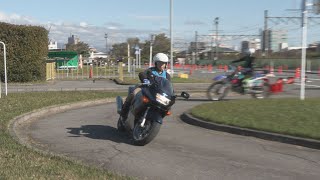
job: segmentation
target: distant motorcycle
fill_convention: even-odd
[[[217,101],[221,100],[227,96],[230,91],[236,92],[240,94],[250,94],[253,98],[257,98],[261,99],[266,98],[270,95],[270,90],[269,77],[274,75],[265,70],[263,71],[254,72],[252,77],[247,77],[233,65],[229,65],[230,71],[225,74],[219,75],[213,78],[214,82],[211,84],[207,90],[207,96],[209,100]]]
[[[140,87],[142,89],[139,93],[135,95],[131,104],[128,116],[126,120],[122,120],[119,118],[117,125],[118,130],[123,132],[126,131],[132,135],[133,140],[134,144],[142,146],[149,143],[155,138],[158,133],[163,122],[163,118],[171,114],[170,109],[175,102],[177,95],[174,95],[173,88],[169,80],[165,78],[160,77],[156,76],[150,85],[141,84]],[[120,115],[122,109],[123,101],[119,95],[116,99],[117,103],[117,111]],[[189,94],[183,91],[180,96],[187,99],[189,98]],[[133,88],[129,88],[129,93],[133,92]]]

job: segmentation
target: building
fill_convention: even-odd
[[[261,43],[260,39],[253,39],[249,41],[242,41],[241,44],[241,52],[244,52],[249,49],[253,49],[257,50],[261,49]]]
[[[68,36],[68,44],[77,44],[81,41],[80,40],[77,36],[73,35],[72,34],[69,38]]]
[[[192,52],[198,52],[206,49],[206,43],[204,42],[196,42],[198,43],[194,42],[191,42],[190,45],[189,51]]]
[[[280,45],[283,44],[288,44],[288,34],[287,30],[265,30],[267,31],[262,31],[263,39],[262,46],[262,50],[265,51],[270,51],[277,52],[282,50],[279,48],[284,47]]]
[[[58,45],[57,41],[49,41],[48,48],[48,50],[54,50],[58,49]]]

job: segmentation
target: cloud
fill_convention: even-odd
[[[108,44],[110,48],[114,43],[126,42],[127,38],[138,37],[141,42],[150,38],[150,34],[155,34],[164,33],[168,34],[168,29],[163,28],[158,30],[142,29],[132,29],[124,28],[124,25],[116,22],[108,22],[101,26],[97,26],[91,25],[86,22],[79,22],[79,23],[60,21],[56,21],[40,22],[30,17],[24,16],[17,14],[12,14],[10,15],[0,12],[0,21],[9,23],[13,24],[24,25],[35,25],[45,27],[49,32],[49,40],[56,41],[60,44],[66,44],[68,39],[71,35],[76,35],[82,41],[98,49],[104,50],[106,42],[105,33],[108,33]],[[157,19],[162,19],[166,17],[158,16],[136,16],[136,18],[146,19],[150,20]]]
[[[86,28],[84,27],[88,27],[88,24],[85,22],[80,22],[80,26]]]
[[[8,23],[17,24],[38,24],[38,22],[32,18],[27,16],[22,16],[17,14],[13,14],[9,15],[2,12],[0,12],[0,21]]]
[[[201,21],[195,20],[189,20],[183,23],[186,25],[207,25],[207,24]]]

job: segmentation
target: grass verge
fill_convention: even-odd
[[[314,98],[310,99],[306,99],[302,101],[298,99],[276,99],[254,100],[223,101],[203,104],[195,107],[191,110],[191,114],[195,117],[202,119],[206,121],[252,129],[289,135],[320,140],[320,98]]]
[[[131,179],[128,177],[124,177],[99,169],[87,166],[59,157],[51,155],[44,155],[27,148],[18,143],[11,137],[7,128],[9,121],[15,117],[28,112],[48,106],[59,104],[65,104],[74,102],[113,97],[117,95],[126,95],[124,94],[103,92],[101,91],[90,91],[83,92],[77,91],[75,92],[44,92],[22,93],[16,93],[8,94],[8,96],[0,99],[0,179]]]

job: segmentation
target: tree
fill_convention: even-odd
[[[150,40],[146,40],[144,43],[140,43],[140,39],[138,38],[128,38],[126,43],[122,43],[114,44],[112,46],[112,50],[111,50],[113,58],[126,57],[127,57],[128,52],[127,47],[129,43],[130,47],[130,53],[131,57],[135,57],[135,46],[138,45],[141,50],[141,59],[142,63],[149,63],[150,51]],[[166,37],[164,33],[155,36],[155,39],[153,45],[153,49],[152,53],[153,55],[160,52],[167,54],[169,54],[170,50],[170,39]],[[126,59],[125,62],[128,62],[126,58],[123,59]]]
[[[127,62],[127,58],[123,58],[128,56],[128,43],[130,46],[130,55],[133,56],[135,55],[135,49],[134,49],[137,44],[140,48],[144,45],[140,42],[139,38],[129,38],[128,37],[127,42],[114,44],[112,46],[111,52],[111,56],[116,59],[121,57],[126,60],[123,61],[126,62]]]
[[[169,54],[170,52],[170,39],[166,37],[167,36],[163,33],[161,34],[155,35],[155,38],[153,44],[152,56],[156,54],[161,52],[162,53]],[[150,46],[151,42],[150,40],[146,40],[142,47],[143,47],[142,56],[141,54],[142,60],[142,62],[147,63],[149,63],[150,53]]]
[[[78,53],[79,54],[81,54],[86,57],[89,56],[89,45],[81,41],[76,44],[66,44],[66,50],[70,51],[74,51]]]
[[[160,53],[160,52],[162,53],[169,54],[170,50],[170,39],[167,37],[166,37],[164,33],[160,34],[159,34],[155,36],[155,39],[153,45],[153,54]]]

